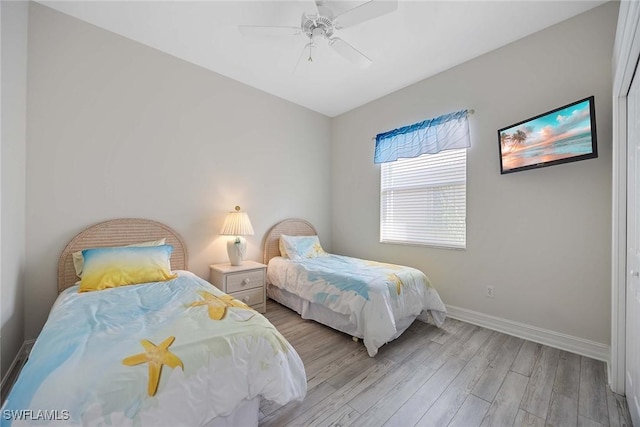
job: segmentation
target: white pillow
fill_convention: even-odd
[[[280,240],[284,243],[284,247],[289,258],[295,260],[314,258],[320,256],[326,256],[327,254],[321,246],[317,235],[309,236],[295,236],[281,235]]]

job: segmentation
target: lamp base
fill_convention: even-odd
[[[233,266],[237,266],[242,264],[244,257],[246,253],[246,248],[247,244],[245,239],[239,236],[228,240],[227,245],[227,250],[229,258],[230,264]]]

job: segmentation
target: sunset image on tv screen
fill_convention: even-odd
[[[593,154],[592,128],[590,104],[592,97],[583,101],[499,131],[502,167],[503,173],[516,169],[582,156]]]

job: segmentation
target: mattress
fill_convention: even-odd
[[[424,273],[414,268],[329,254],[307,259],[295,260],[276,256],[269,261],[267,275],[269,296],[296,310],[306,318],[312,318],[351,335],[362,338],[370,356],[375,356],[381,346],[400,335],[416,317],[425,312],[430,314],[437,327],[441,326],[446,316],[446,307]]]
[[[165,426],[171,425],[209,426],[257,423],[257,405],[261,397],[281,404],[303,399],[306,392],[306,376],[302,362],[293,348],[266,318],[189,272],[180,271],[177,278],[169,281],[122,287],[97,292],[79,293],[74,286],[61,293],[21,373],[3,406],[3,426],[42,425],[43,418],[35,419],[38,415],[56,417],[55,425]],[[220,316],[221,301],[225,313]]]

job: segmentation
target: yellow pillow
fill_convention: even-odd
[[[170,266],[170,258],[173,247],[169,245],[137,247],[110,247],[83,250],[84,263],[83,274],[80,284],[80,292],[101,290],[114,287],[144,283],[164,281],[176,278],[177,274],[172,274]]]
[[[72,258],[77,277],[81,278],[83,270],[84,260],[81,250],[76,252],[72,253]],[[157,246],[164,245],[166,242],[166,237],[158,240],[136,243],[129,245],[123,247],[134,247]]]
[[[284,258],[288,258],[288,256],[284,242],[285,241],[281,238],[279,238],[279,248],[280,256]]]

